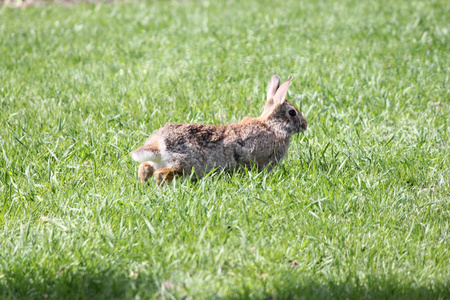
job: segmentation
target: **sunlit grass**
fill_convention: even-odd
[[[239,298],[374,299],[389,298],[446,299],[450,293],[449,238],[450,199],[449,120],[449,5],[444,1],[348,1],[178,1],[132,2],[91,5],[44,5],[22,9],[0,8],[0,223],[0,295],[4,298]],[[294,138],[287,159],[270,173],[245,170],[232,174],[217,172],[198,181],[180,180],[160,190],[154,182],[142,187],[136,178],[137,166],[129,154],[153,131],[167,122],[229,123],[262,113],[266,84],[272,74],[295,77],[288,98],[302,110],[309,123],[309,131]]]

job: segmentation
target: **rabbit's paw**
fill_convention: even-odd
[[[148,163],[142,163],[139,167],[138,173],[138,177],[140,178],[141,183],[145,183],[154,173],[154,170],[152,166]]]
[[[158,185],[162,186],[167,183],[169,183],[173,180],[175,176],[180,175],[182,175],[182,171],[178,168],[170,167],[164,167],[166,168],[162,168],[155,171],[154,176]]]

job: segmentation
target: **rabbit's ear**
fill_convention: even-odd
[[[280,83],[280,79],[278,75],[273,75],[270,80],[269,83],[267,91],[267,101],[271,100],[275,94],[278,88]]]
[[[273,98],[274,103],[281,104],[283,104],[286,99],[287,92],[291,82],[293,78],[291,77],[279,87]]]
[[[276,93],[279,86],[280,80],[279,76],[275,75],[273,75],[270,80],[269,83],[267,91],[267,95],[266,102],[264,109],[264,111],[268,111],[271,107],[273,104],[273,98]]]

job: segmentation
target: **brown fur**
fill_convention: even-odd
[[[273,76],[270,81],[267,93],[267,100],[262,114],[259,118],[245,117],[241,122],[226,125],[180,124],[167,124],[153,133],[147,141],[146,145],[140,147],[133,152],[133,158],[151,165],[155,178],[159,184],[172,181],[175,175],[189,174],[193,171],[199,177],[215,168],[230,170],[243,166],[255,165],[260,169],[267,167],[271,168],[283,159],[287,153],[291,136],[307,129],[306,121],[297,109],[285,99],[291,79],[279,86],[279,76]],[[148,178],[149,171],[141,176],[141,166],[138,174],[143,182]],[[143,170],[151,170],[146,166]]]
[[[141,183],[143,183],[145,182],[153,175],[154,171],[153,167],[148,163],[142,163],[139,167],[138,173],[138,177],[140,178]]]
[[[154,174],[155,179],[158,185],[162,186],[164,184],[172,182],[173,179],[178,175],[183,175],[182,171],[178,168],[174,168],[164,167],[166,168],[161,168],[157,170]]]

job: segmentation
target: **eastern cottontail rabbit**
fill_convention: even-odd
[[[280,78],[275,74],[270,80],[267,92],[267,100],[262,115],[257,118],[246,117],[238,123],[223,125],[207,125],[187,123],[177,124],[168,124],[157,130],[149,137],[144,146],[138,148],[132,154],[133,159],[142,163],[139,168],[138,175],[141,181],[145,183],[153,174],[158,184],[169,182],[177,175],[189,175],[192,171],[199,177],[215,168],[230,170],[242,166],[256,165],[260,169],[272,166],[283,159],[287,153],[291,136],[307,129],[307,122],[298,109],[286,100],[286,95],[292,78],[280,85]]]

